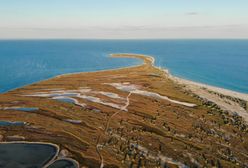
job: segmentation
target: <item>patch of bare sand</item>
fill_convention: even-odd
[[[248,122],[248,111],[247,107],[248,103],[248,94],[242,93],[237,92],[221,88],[191,81],[173,76],[167,73],[168,77],[174,81],[179,84],[184,85],[185,89],[190,91],[204,99],[208,99],[207,100],[215,103],[221,108],[232,113],[236,113],[244,118],[245,121]],[[246,108],[242,106],[241,106],[240,102],[236,100],[239,99],[244,102],[246,102]]]

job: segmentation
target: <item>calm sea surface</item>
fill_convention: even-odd
[[[166,68],[174,75],[191,80],[241,92],[248,93],[248,40],[0,40],[0,92],[5,92],[9,90],[62,74],[67,73],[87,71],[92,71],[116,68],[124,66],[136,65],[142,62],[140,60],[132,59],[109,59],[108,55],[112,53],[130,53],[145,54],[154,56],[156,60],[156,65]]]

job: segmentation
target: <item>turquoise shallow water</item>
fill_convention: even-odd
[[[172,74],[181,77],[195,81],[212,85],[240,92],[248,93],[248,40],[0,40],[0,92],[5,92],[9,90],[62,74],[67,73],[89,71],[117,68],[124,66],[137,65],[142,61],[127,58],[119,59],[109,59],[108,55],[112,53],[130,53],[145,54],[154,56],[156,60],[156,65],[169,69]]]

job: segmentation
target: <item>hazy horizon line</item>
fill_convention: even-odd
[[[248,40],[248,38],[233,38],[229,37],[225,38],[200,38],[196,37],[194,38],[0,38],[0,40]]]

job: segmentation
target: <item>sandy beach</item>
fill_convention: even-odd
[[[187,90],[188,90],[201,97],[202,98],[217,104],[220,108],[229,112],[233,114],[237,113],[239,115],[243,117],[246,122],[248,122],[248,94],[242,93],[237,92],[209,85],[196,82],[177,77],[170,75],[166,69],[165,71],[167,76],[171,79],[177,83],[181,85]]]
[[[154,66],[155,60],[152,56],[135,54],[127,53],[122,53],[120,54],[113,54],[110,56],[115,57],[121,56],[119,57],[139,58],[144,60],[144,64],[150,64],[156,68],[159,69],[164,72],[164,75],[175,82],[176,83],[182,85],[184,89],[194,93],[203,99],[214,103],[218,105],[221,109],[229,112],[233,114],[236,113],[244,118],[245,121],[248,122],[248,94],[236,92],[231,90],[226,89],[213,86],[188,80],[171,75],[167,69],[165,68],[161,68]]]
[[[149,167],[216,167],[220,165],[224,167],[238,167],[248,165],[247,147],[248,137],[246,95],[212,87],[199,84],[171,76],[166,69],[161,69],[153,65],[156,60],[148,55],[127,54],[112,54],[110,59],[118,59],[118,57],[125,57],[143,60],[143,64],[135,66],[94,72],[87,72],[62,75],[7,92],[0,95],[0,118],[7,124],[0,126],[0,142],[8,142],[12,139],[21,138],[23,142],[47,142],[58,145],[60,149],[60,155],[66,154],[66,158],[71,158],[80,167],[102,167],[106,168],[138,166]],[[16,121],[26,123],[25,125],[10,125]]]

